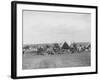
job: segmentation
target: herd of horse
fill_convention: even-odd
[[[84,45],[80,44],[80,45],[76,43],[72,43],[71,45],[68,45],[66,42],[61,46],[60,47],[58,43],[56,43],[51,46],[50,45],[40,46],[35,47],[27,46],[23,47],[23,54],[27,54],[38,55],[51,55],[64,54],[72,54],[76,53],[89,52],[91,51],[91,44]]]

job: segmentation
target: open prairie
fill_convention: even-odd
[[[22,56],[22,64],[23,62],[22,67],[24,69],[35,69],[50,68],[56,68],[71,67],[79,67],[90,66],[91,64],[90,60],[91,61],[90,57],[91,58],[90,52],[81,52],[83,53],[79,53],[67,54],[69,53],[58,55],[36,55],[28,54],[28,53]]]

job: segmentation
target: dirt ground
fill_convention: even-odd
[[[22,66],[23,70],[28,69],[35,69],[50,68],[56,68],[71,67],[79,67],[83,66],[81,67],[86,66],[90,66],[91,65],[90,52],[85,52],[81,53],[77,53],[69,54],[55,55],[43,55],[45,56],[41,55],[34,55],[36,56],[29,54],[23,55],[22,58]]]

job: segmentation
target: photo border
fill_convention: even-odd
[[[44,77],[48,77],[63,76],[74,75],[78,75],[93,74],[97,74],[98,72],[98,51],[97,53],[98,49],[98,7],[96,6],[82,5],[78,5],[68,4],[64,4],[50,3],[35,2],[31,2],[17,1],[12,1],[11,4],[11,78],[15,79],[30,78],[35,78]],[[38,5],[53,6],[68,7],[72,7],[87,8],[91,8],[96,9],[96,25],[95,23],[96,27],[96,39],[95,37],[96,43],[95,42],[96,45],[96,49],[95,47],[96,53],[96,71],[94,72],[90,72],[76,73],[57,74],[44,75],[30,76],[19,76],[21,77],[17,76],[17,4],[26,4],[30,5],[28,4],[34,5]]]

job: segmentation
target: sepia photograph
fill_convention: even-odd
[[[40,11],[35,11],[23,10],[23,45],[22,64],[22,68],[25,69],[39,69],[52,68],[75,67],[79,67],[90,66],[91,64],[90,56],[91,54],[91,14],[87,13],[61,12]]]
[[[11,16],[12,26],[12,34],[11,32],[12,37],[11,42],[12,42],[11,63],[11,76],[13,79],[28,78],[48,77],[59,76],[77,75],[92,74],[97,74],[97,43],[98,45],[97,38],[97,6],[80,5],[60,4],[48,3],[28,2],[13,1],[11,4],[11,11],[12,18]]]

